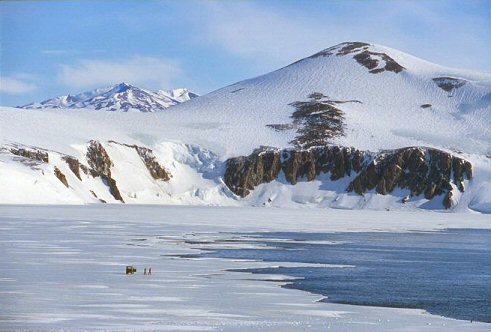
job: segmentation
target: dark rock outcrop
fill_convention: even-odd
[[[19,148],[11,148],[10,151],[12,154],[30,159],[35,160],[42,162],[47,163],[49,162],[48,155],[48,153],[40,150],[35,149]]]
[[[90,174],[94,177],[101,176],[110,176],[113,163],[110,158],[106,151],[100,142],[93,140],[91,140],[88,145],[86,155],[89,167]]]
[[[88,171],[86,167],[79,162],[79,160],[73,157],[69,156],[65,156],[61,158],[66,162],[70,169],[76,176],[79,180],[83,180],[81,178],[80,170],[84,171],[86,175]]]
[[[36,170],[40,170],[44,176],[44,168],[38,166],[44,166],[49,163],[50,159],[52,163],[60,158],[67,164],[71,172],[81,181],[90,177],[99,177],[108,188],[111,195],[117,200],[124,202],[116,181],[113,177],[111,170],[114,164],[103,145],[98,141],[92,140],[87,143],[86,160],[86,164],[83,164],[78,158],[55,151],[49,151],[50,155],[55,158],[48,158],[48,150],[40,148],[26,146],[19,144],[14,144],[0,148],[0,153],[5,151],[14,155],[13,159],[22,163]],[[129,153],[133,153],[134,149],[154,180],[168,181],[172,176],[168,170],[159,163],[152,150],[141,146],[118,143],[113,141],[108,142],[121,145],[130,148]],[[61,165],[54,163],[53,168],[53,172],[57,179],[67,187],[69,187],[67,176],[61,170]],[[95,191],[89,191],[102,202],[103,200],[96,196]],[[83,178],[83,173],[88,177]]]
[[[360,195],[375,188],[377,193],[385,195],[391,192],[396,188],[407,189],[412,197],[424,194],[425,199],[432,199],[436,196],[445,195],[452,191],[452,183],[454,183],[460,191],[464,191],[463,180],[472,178],[472,165],[467,161],[443,151],[431,148],[424,148],[410,147],[381,153],[373,159],[367,167],[360,172],[347,188],[349,192],[354,191]],[[444,203],[447,208],[448,204]]]
[[[276,180],[282,171],[289,184],[296,184],[299,180],[312,181],[321,173],[330,173],[331,182],[347,176],[356,175],[346,188],[347,192],[354,192],[360,195],[372,190],[382,195],[386,195],[392,192],[397,188],[408,190],[410,196],[416,196],[424,194],[424,198],[431,199],[440,195],[446,195],[443,203],[446,208],[450,207],[452,203],[452,182],[460,191],[464,191],[464,179],[472,179],[472,165],[467,161],[443,151],[431,148],[411,147],[396,150],[384,151],[378,154],[358,150],[353,148],[333,146],[319,146],[306,149],[288,149],[282,150],[271,148],[264,148],[254,151],[251,155],[234,158],[227,160],[224,180],[226,185],[236,194],[242,197],[247,196],[256,186]]]
[[[172,176],[168,170],[163,166],[159,163],[152,150],[151,149],[135,145],[131,145],[117,142],[113,141],[109,141],[110,143],[122,145],[131,148],[135,149],[137,153],[145,165],[150,174],[154,179],[159,180],[168,181]]]
[[[467,83],[467,81],[466,80],[450,77],[439,77],[431,79],[435,82],[435,84],[439,87],[445,91],[448,92],[452,92],[452,91],[461,87]]]
[[[342,56],[366,50],[372,45],[362,42],[346,42],[338,45],[333,46],[319,52],[309,57],[310,58],[324,57],[334,55],[338,56]]]
[[[319,92],[314,92],[308,95],[308,101],[298,101],[288,104],[296,109],[291,116],[293,120],[291,124],[271,124],[266,126],[276,130],[297,129],[297,135],[290,143],[299,148],[305,148],[323,145],[330,143],[333,138],[343,136],[345,131],[344,112],[340,109],[339,104],[350,103],[362,103],[357,100],[333,100]]]
[[[245,157],[232,158],[227,161],[227,167],[224,176],[224,180],[228,187],[236,194],[243,197],[247,196],[253,188],[260,184],[270,182],[277,178],[281,168],[280,157],[280,151],[275,149],[261,149],[254,152],[249,156]]]
[[[361,65],[365,67],[369,70],[369,73],[375,74],[387,71],[398,73],[406,69],[386,53],[375,52],[370,50],[371,44],[360,42],[347,42],[326,49],[311,56],[309,58],[327,57],[335,55],[338,56],[345,56],[353,54],[353,58]]]
[[[276,131],[290,130],[295,128],[295,125],[293,124],[267,124],[266,127],[273,129]]]
[[[124,201],[120,193],[115,180],[111,177],[111,167],[114,165],[106,151],[100,142],[91,140],[88,145],[86,156],[89,166],[89,170],[90,174],[94,177],[100,177],[103,181],[109,188],[111,195],[117,200]]]
[[[169,172],[159,163],[154,155],[152,150],[147,148],[134,145],[133,146],[144,163],[150,174],[155,179],[166,181],[170,180],[171,176]]]
[[[55,167],[54,169],[54,173],[57,178],[68,188],[69,187],[68,182],[65,175],[60,171],[58,167]]]
[[[224,180],[227,186],[236,194],[242,197],[246,196],[257,186],[261,184],[270,182],[278,178],[280,172],[283,172],[286,180],[292,184],[296,184],[301,178],[311,182],[317,176],[322,173],[331,173],[330,179],[334,181],[345,176],[350,176],[352,171],[359,172],[366,162],[364,154],[360,151],[353,148],[340,147],[336,146],[322,146],[306,149],[286,149],[282,150],[271,148],[264,148],[254,151],[250,156],[233,158],[227,160]]]
[[[303,102],[298,101],[290,104],[296,109],[291,116],[295,125],[299,126],[296,137],[291,143],[298,147],[308,147],[325,144],[331,139],[344,135],[345,126],[344,121],[344,112],[334,105],[337,103],[326,99],[327,97],[319,93],[314,93],[308,96],[310,100]]]
[[[338,51],[336,55],[339,56],[345,55],[361,50],[366,50],[370,45],[370,44],[362,42],[348,42]]]
[[[385,53],[379,53],[366,50],[362,52],[357,54],[353,58],[361,65],[369,69],[369,73],[375,74],[387,71],[398,73],[404,70],[405,68],[395,61],[395,60]],[[384,62],[383,67],[379,67],[379,62]]]
[[[453,193],[452,191],[448,191],[444,198],[443,203],[443,204],[446,209],[452,208],[451,207],[453,203],[452,196],[453,198]]]

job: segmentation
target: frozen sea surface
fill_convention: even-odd
[[[389,233],[385,232],[339,233],[324,234],[314,233],[287,233],[281,232],[250,234],[233,234],[230,238],[240,238],[243,244],[263,244],[269,247],[216,249],[210,244],[210,251],[202,254],[198,257],[214,257],[295,263],[315,263],[345,266],[350,268],[328,268],[320,266],[268,268],[250,269],[246,271],[259,274],[277,274],[295,277],[286,287],[303,290],[326,296],[324,301],[349,304],[424,309],[431,313],[459,319],[479,321],[491,323],[491,230],[454,229],[434,232]]]
[[[204,252],[211,246],[221,249],[261,248],[270,251],[263,238],[248,243],[229,237],[234,233],[309,233],[352,232],[354,237],[359,232],[395,232],[406,233],[411,230],[430,231],[452,228],[491,229],[490,216],[437,213],[416,213],[306,209],[288,209],[152,206],[99,205],[95,206],[0,206],[0,331],[32,330],[37,331],[103,330],[110,331],[199,331],[214,330],[237,331],[294,331],[303,330],[324,331],[329,328],[338,331],[377,331],[418,330],[489,331],[490,324],[451,319],[431,314],[420,309],[385,308],[320,302],[320,295],[299,290],[279,287],[295,280],[290,276],[273,271],[269,274],[236,273],[228,270],[270,268],[280,266],[287,268],[327,268],[339,271],[353,267],[344,264],[292,262],[218,258],[177,258],[181,255],[196,255]],[[134,275],[124,275],[125,265],[135,265],[139,271]],[[288,244],[291,240],[280,236],[267,241]],[[143,276],[142,268],[152,266],[153,276]]]

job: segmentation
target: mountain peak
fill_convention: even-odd
[[[339,56],[346,55],[357,52],[367,50],[374,45],[364,42],[344,42],[339,44],[329,47],[311,56],[311,57],[328,56],[335,55]]]
[[[181,103],[188,100],[198,97],[198,95],[192,92],[191,92],[186,88],[176,88],[178,89],[170,90],[158,90],[154,92],[162,98],[166,98],[177,101],[177,102]]]
[[[367,68],[370,73],[375,74],[385,72],[399,73],[406,69],[406,68],[397,62],[394,58],[390,56],[387,48],[363,42],[344,42],[323,50],[305,59],[313,59],[321,57],[344,56],[351,56],[359,64]]]
[[[115,85],[111,91],[111,92],[118,93],[124,92],[136,88],[130,84],[129,84],[125,82],[122,82],[116,85]]]
[[[75,95],[60,96],[37,103],[33,103],[19,107],[29,109],[56,108],[64,108],[77,109],[84,108],[111,111],[129,111],[152,112],[165,110],[167,108],[189,100],[197,96],[184,88],[172,90],[159,90],[155,92],[151,92],[137,87],[126,82],[121,83],[108,87],[85,92]]]

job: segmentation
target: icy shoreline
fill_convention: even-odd
[[[456,214],[429,212],[364,211],[177,206],[124,206],[120,205],[66,206],[17,206],[0,206],[0,263],[3,267],[0,273],[0,307],[5,308],[0,316],[0,330],[203,330],[326,330],[398,330],[488,330],[490,324],[461,321],[430,315],[421,310],[368,307],[323,303],[318,302],[320,296],[277,286],[288,281],[288,277],[250,275],[246,273],[230,273],[224,270],[269,266],[275,263],[219,259],[176,259],[175,255],[200,252],[183,243],[183,238],[192,238],[195,242],[208,241],[223,232],[315,231],[320,232],[350,231],[354,232],[373,231],[396,232],[441,230],[447,228],[491,228],[490,216],[475,214]],[[123,269],[126,264],[136,265],[139,270],[135,276],[126,276]],[[151,265],[153,276],[143,276],[142,269]],[[274,281],[257,281],[261,278]]]

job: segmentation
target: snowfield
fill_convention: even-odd
[[[317,92],[337,102],[345,117],[344,136],[334,137],[329,143],[376,152],[387,149],[415,146],[435,147],[472,162],[474,178],[465,181],[465,193],[455,192],[453,210],[491,213],[491,75],[442,67],[386,47],[375,45],[355,47],[348,43],[338,45],[268,74],[242,81],[155,113],[127,112],[103,112],[88,108],[68,109],[24,109],[0,107],[0,187],[7,188],[0,193],[0,204],[80,204],[101,202],[117,203],[102,179],[89,176],[75,177],[62,158],[68,154],[86,165],[86,147],[89,140],[99,140],[113,162],[112,175],[126,203],[154,204],[249,205],[329,207],[347,209],[443,209],[440,196],[430,201],[419,195],[403,206],[400,202],[406,192],[395,192],[385,196],[370,191],[363,196],[346,193],[347,178],[331,182],[327,176],[294,185],[280,179],[261,185],[245,198],[236,197],[222,181],[227,158],[245,155],[262,146],[289,148],[297,133],[291,117],[295,109],[290,103],[307,100],[310,94]],[[173,176],[166,182],[153,179],[132,150],[120,144],[143,146],[153,150],[155,157]],[[49,163],[32,163],[10,153],[14,146],[41,149],[49,154]],[[68,188],[53,175],[55,166],[67,177]],[[275,130],[267,125],[285,125],[284,130]]]
[[[97,205],[85,206],[5,206],[0,206],[0,309],[0,330],[68,331],[73,330],[138,331],[248,331],[252,330],[275,331],[305,330],[324,331],[330,328],[337,331],[488,331],[490,324],[456,320],[431,315],[421,310],[384,308],[322,303],[319,295],[278,287],[289,280],[285,277],[230,272],[226,269],[276,266],[275,262],[246,261],[225,259],[182,259],[175,255],[200,252],[199,245],[193,246],[183,240],[190,239],[196,242],[220,239],[224,232],[283,232],[390,231],[394,232],[440,230],[446,228],[490,228],[489,217],[477,214],[466,215],[435,213],[301,209],[263,209],[259,208]],[[125,265],[135,265],[138,270],[136,275],[124,275]],[[143,267],[152,267],[152,276],[143,276]],[[350,268],[346,266],[333,265],[328,268]]]

